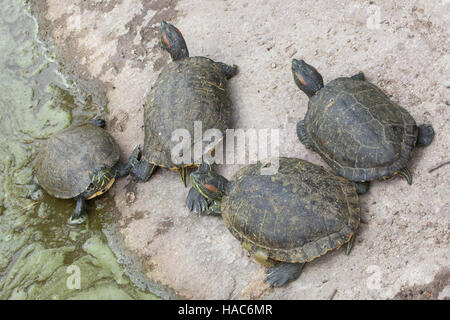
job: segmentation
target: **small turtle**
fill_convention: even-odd
[[[292,70],[295,83],[310,99],[308,105],[308,110],[304,119],[297,124],[297,134],[301,142],[307,147],[318,153],[336,173],[356,183],[359,194],[368,191],[370,181],[380,179],[384,180],[398,174],[406,178],[408,183],[412,184],[412,176],[406,165],[411,156],[416,145],[425,146],[431,143],[435,134],[432,126],[423,124],[418,127],[412,116],[406,110],[390,100],[382,90],[365,80],[364,74],[360,72],[352,77],[343,77],[333,80],[324,86],[322,77],[315,68],[300,60],[292,59]]]
[[[298,278],[305,263],[347,244],[346,254],[350,252],[360,220],[359,198],[353,183],[344,178],[327,171],[323,168],[301,159],[280,157],[277,171],[274,175],[261,174],[262,169],[268,165],[263,161],[243,167],[233,177],[231,182],[219,175],[210,171],[207,165],[202,165],[197,171],[190,174],[192,185],[211,203],[207,213],[220,214],[229,231],[242,243],[243,247],[253,253],[258,261],[268,266],[266,281],[273,286],[282,286],[289,281]]]
[[[105,122],[99,118],[90,122],[71,126],[62,130],[50,137],[37,156],[35,171],[35,182],[52,196],[61,199],[75,198],[77,202],[75,210],[69,220],[69,224],[78,224],[84,222],[86,218],[86,208],[85,201],[104,193],[112,186],[116,178],[128,175],[130,168],[130,162],[125,165],[119,164],[119,147],[111,135],[103,127]]]
[[[197,167],[201,159],[194,158],[196,144],[201,145],[203,154],[213,152],[214,146],[204,144],[201,137],[197,138],[194,134],[194,126],[199,123],[204,131],[214,128],[219,130],[223,137],[230,122],[230,103],[227,93],[227,80],[236,75],[238,69],[236,65],[232,66],[203,57],[190,57],[185,41],[180,31],[172,25],[164,21],[160,25],[160,39],[162,48],[169,52],[173,61],[164,67],[155,83],[152,87],[144,105],[144,128],[145,134],[144,145],[139,162],[134,164],[131,173],[136,180],[147,181],[157,166],[179,171],[183,182],[186,186],[186,172],[188,167]],[[206,200],[191,187],[187,200],[187,204],[190,209],[199,212],[206,206]],[[172,136],[177,130],[187,132],[190,140],[187,147],[179,150],[179,141],[173,141]],[[173,155],[180,156],[184,161],[173,162]]]

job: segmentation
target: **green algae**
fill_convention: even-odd
[[[34,160],[41,145],[51,135],[74,122],[82,122],[99,114],[102,108],[92,103],[89,94],[81,92],[62,76],[57,63],[52,60],[54,56],[37,37],[38,29],[36,21],[30,16],[27,2],[20,0],[0,0],[0,299],[156,299],[153,294],[139,288],[130,281],[110,248],[104,231],[117,220],[113,201],[105,195],[88,202],[89,219],[86,224],[74,227],[66,223],[74,207],[74,201],[55,199],[44,193],[41,200],[33,200],[32,195],[36,188],[32,184]],[[75,277],[79,277],[79,286],[71,284]]]

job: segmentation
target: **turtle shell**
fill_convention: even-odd
[[[144,119],[145,133],[143,153],[144,159],[159,166],[175,169],[184,166],[192,165],[196,162],[194,145],[197,141],[202,148],[203,153],[210,151],[215,147],[202,141],[201,133],[213,128],[218,129],[217,133],[223,137],[229,125],[231,115],[230,104],[226,90],[227,79],[217,63],[210,59],[203,57],[189,57],[178,61],[174,61],[165,66],[151,90],[144,106]],[[191,146],[191,158],[183,164],[173,164],[171,155],[180,141],[172,141],[172,136],[178,133],[189,139],[187,146]],[[198,136],[194,136],[194,125],[200,126],[203,131],[197,131]]]
[[[313,150],[319,153],[332,169],[340,175],[354,181],[368,181],[388,178],[395,174],[404,167],[411,156],[417,140],[418,128],[415,121],[407,111],[393,102],[376,86],[366,81],[348,78],[338,78],[329,83],[310,99],[305,120],[306,132]]]
[[[87,123],[69,127],[57,133],[50,138],[48,140],[41,150],[37,158],[36,173],[36,177],[41,187],[54,197],[66,199],[76,197],[85,191],[90,184],[89,172],[97,169],[104,165],[112,167],[118,162],[120,155],[118,145],[110,134],[103,129],[92,124]]]
[[[267,252],[269,258],[274,260],[294,263],[310,261],[348,242],[359,226],[360,212],[358,195],[353,184],[348,180],[327,171],[321,167],[300,159],[290,158],[280,158],[278,172],[273,175],[261,175],[262,164],[260,162],[243,167],[234,176],[227,195],[222,199],[221,208],[223,220],[228,228],[235,237],[245,244],[250,244],[253,249],[261,249]]]

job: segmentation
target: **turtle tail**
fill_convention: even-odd
[[[407,180],[408,184],[411,185],[412,183],[412,175],[408,168],[406,167],[405,167],[399,171],[399,175],[403,177]]]

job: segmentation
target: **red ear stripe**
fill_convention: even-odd
[[[296,73],[296,74],[298,78],[302,84],[302,85],[306,85],[306,82],[300,74]]]
[[[164,42],[168,48],[170,48],[170,44],[168,40],[165,35],[166,34],[162,34],[162,37]]]
[[[212,185],[208,184],[204,184],[203,186],[207,189],[212,192],[217,192],[217,188]]]

